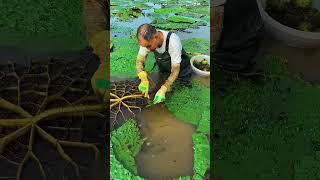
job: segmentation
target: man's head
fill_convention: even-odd
[[[149,24],[143,24],[139,26],[137,30],[137,35],[138,41],[140,46],[146,47],[148,49],[152,51],[155,51],[155,49],[161,47],[162,43],[161,37],[161,33],[157,31],[155,27]]]

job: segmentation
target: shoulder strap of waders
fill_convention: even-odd
[[[168,52],[169,44],[170,37],[172,33],[173,32],[168,32],[166,39],[166,44],[165,51]],[[151,70],[152,71],[153,71],[157,63],[157,60],[156,60]]]

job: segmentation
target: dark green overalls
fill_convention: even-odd
[[[169,45],[169,40],[172,33],[173,32],[169,32],[166,39],[166,43],[165,52],[161,54],[155,51],[154,53],[156,62],[154,63],[158,65],[161,76],[166,79],[168,78],[171,72],[171,57],[168,51]],[[177,80],[181,82],[182,84],[187,85],[191,85],[191,81],[192,71],[190,61],[190,59],[184,49],[182,47],[182,53],[181,58],[182,60],[180,64],[180,71]]]

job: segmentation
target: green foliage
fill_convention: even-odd
[[[187,53],[191,54],[194,53],[204,53],[209,51],[210,45],[210,40],[208,39],[194,38],[190,38],[192,39],[187,39],[182,41],[183,47]]]
[[[320,161],[311,156],[306,156],[296,161],[296,162],[294,166],[294,180],[315,180],[320,179]]]
[[[311,23],[307,22],[303,22],[298,26],[298,30],[309,32],[311,31],[312,27]]]
[[[194,146],[194,173],[196,177],[199,176],[204,177],[206,172],[210,165],[210,146],[206,135],[202,133],[196,133],[192,135],[192,138]]]
[[[263,179],[272,179],[276,180],[291,179],[294,173],[293,168],[293,162],[314,153],[319,147],[316,142],[320,142],[320,123],[318,120],[320,117],[320,91],[319,87],[309,85],[290,73],[287,69],[286,60],[280,57],[267,57],[265,69],[266,73],[266,79],[261,81],[240,80],[234,75],[227,75],[224,73],[215,72],[213,89],[215,102],[214,111],[214,127],[213,131],[220,136],[212,141],[215,148],[214,165],[214,172],[217,176],[221,176],[225,179],[244,179],[248,180]]]
[[[143,180],[143,179],[139,177],[134,175],[123,166],[117,159],[113,149],[112,141],[111,140],[110,147],[110,175],[111,179],[124,180]]]
[[[113,47],[113,43],[111,42],[110,42],[110,49],[111,51]]]
[[[205,179],[201,176],[197,174],[196,173],[193,177],[193,180],[202,180]]]
[[[312,0],[291,0],[291,1],[296,7],[303,8],[307,8],[311,7],[312,3]]]
[[[133,18],[137,18],[143,15],[141,14],[143,13],[136,11],[135,10],[135,9],[131,7],[120,7],[122,8],[117,8],[112,10],[112,15],[117,17],[120,21],[132,21]]]
[[[152,15],[153,22],[152,23],[154,26],[160,29],[171,30],[177,30],[191,28],[196,28],[199,26],[203,26],[207,25],[210,19],[210,15],[209,6],[191,6],[193,7],[183,8],[176,8],[170,7],[172,8],[166,7],[168,8],[155,9],[154,13]],[[174,14],[176,15],[171,15]]]
[[[188,29],[187,28],[197,27],[195,25],[188,23],[176,23],[170,22],[167,22],[163,23],[152,23],[152,25],[159,29],[168,30],[170,31],[171,30]]]
[[[136,77],[136,59],[138,54],[139,48],[139,46],[136,37],[128,37],[124,38],[112,38],[112,41],[114,45],[113,52],[110,53],[110,72],[111,76],[123,77],[132,78]],[[146,63],[145,67],[147,71],[152,69],[153,66],[155,61],[153,53],[149,53]]]
[[[4,45],[12,45],[22,47],[26,47],[30,46],[35,47],[58,47],[64,49],[82,48],[87,44],[83,26],[82,5],[82,1],[74,0],[64,1],[66,0],[59,0],[55,1],[47,0],[40,1],[36,0],[21,1],[17,0],[2,0],[0,3],[1,8],[0,13],[0,20],[1,34],[0,43]]]
[[[210,112],[209,110],[205,110],[202,114],[201,119],[199,122],[198,126],[197,127],[197,132],[199,132],[206,133],[206,134],[210,133]]]
[[[189,11],[187,12],[183,12],[175,13],[175,15],[177,15],[193,18],[200,19],[204,21],[209,22],[210,20],[210,14],[201,14],[194,12]]]
[[[134,158],[139,151],[144,141],[140,139],[140,136],[138,128],[134,120],[130,120],[126,122],[126,123],[116,130],[112,132],[111,141],[112,142],[116,157],[122,163],[124,167],[134,174],[137,174],[137,170],[135,164],[135,160]]]
[[[192,23],[190,24],[197,22],[197,21],[196,19],[182,16],[171,16],[167,18],[167,20],[172,22],[179,23]]]
[[[193,81],[192,88],[185,87],[180,85],[181,84],[176,84],[173,88],[172,94],[168,94],[167,101],[166,99],[165,104],[171,112],[173,112],[176,117],[188,123],[190,123],[196,125],[198,124],[200,119],[203,112],[208,110],[210,107],[210,89],[204,86],[198,82],[197,81]]]
[[[188,180],[192,179],[188,176],[183,176],[185,177],[180,177],[177,179],[174,180]]]
[[[155,14],[156,13],[163,14],[167,14],[181,12],[185,12],[189,10],[186,8],[160,8],[158,9],[154,9]]]

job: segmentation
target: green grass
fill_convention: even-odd
[[[58,0],[54,1],[46,0],[41,1],[37,0],[28,0],[23,2],[16,0],[2,0],[0,3],[1,8],[0,13],[0,39],[0,45],[24,47],[25,48],[43,48],[45,47],[59,49],[74,49],[83,48],[87,43],[83,27],[82,6],[82,1],[74,0],[64,1],[66,0]]]
[[[320,88],[308,84],[288,72],[285,59],[278,57],[267,57],[266,66],[267,78],[263,81],[254,82],[247,80],[239,80],[235,75],[227,76],[223,73],[216,71],[214,78],[214,105],[214,131],[218,137],[213,140],[213,147],[215,147],[215,154],[213,163],[214,167],[214,173],[226,180],[231,180],[236,179],[243,180],[274,179],[272,180],[295,179],[301,179],[296,177],[311,177],[308,179],[316,179],[315,171],[319,170],[320,166],[312,160],[320,149]],[[302,160],[302,167],[296,164]],[[307,172],[306,168],[313,167]]]

